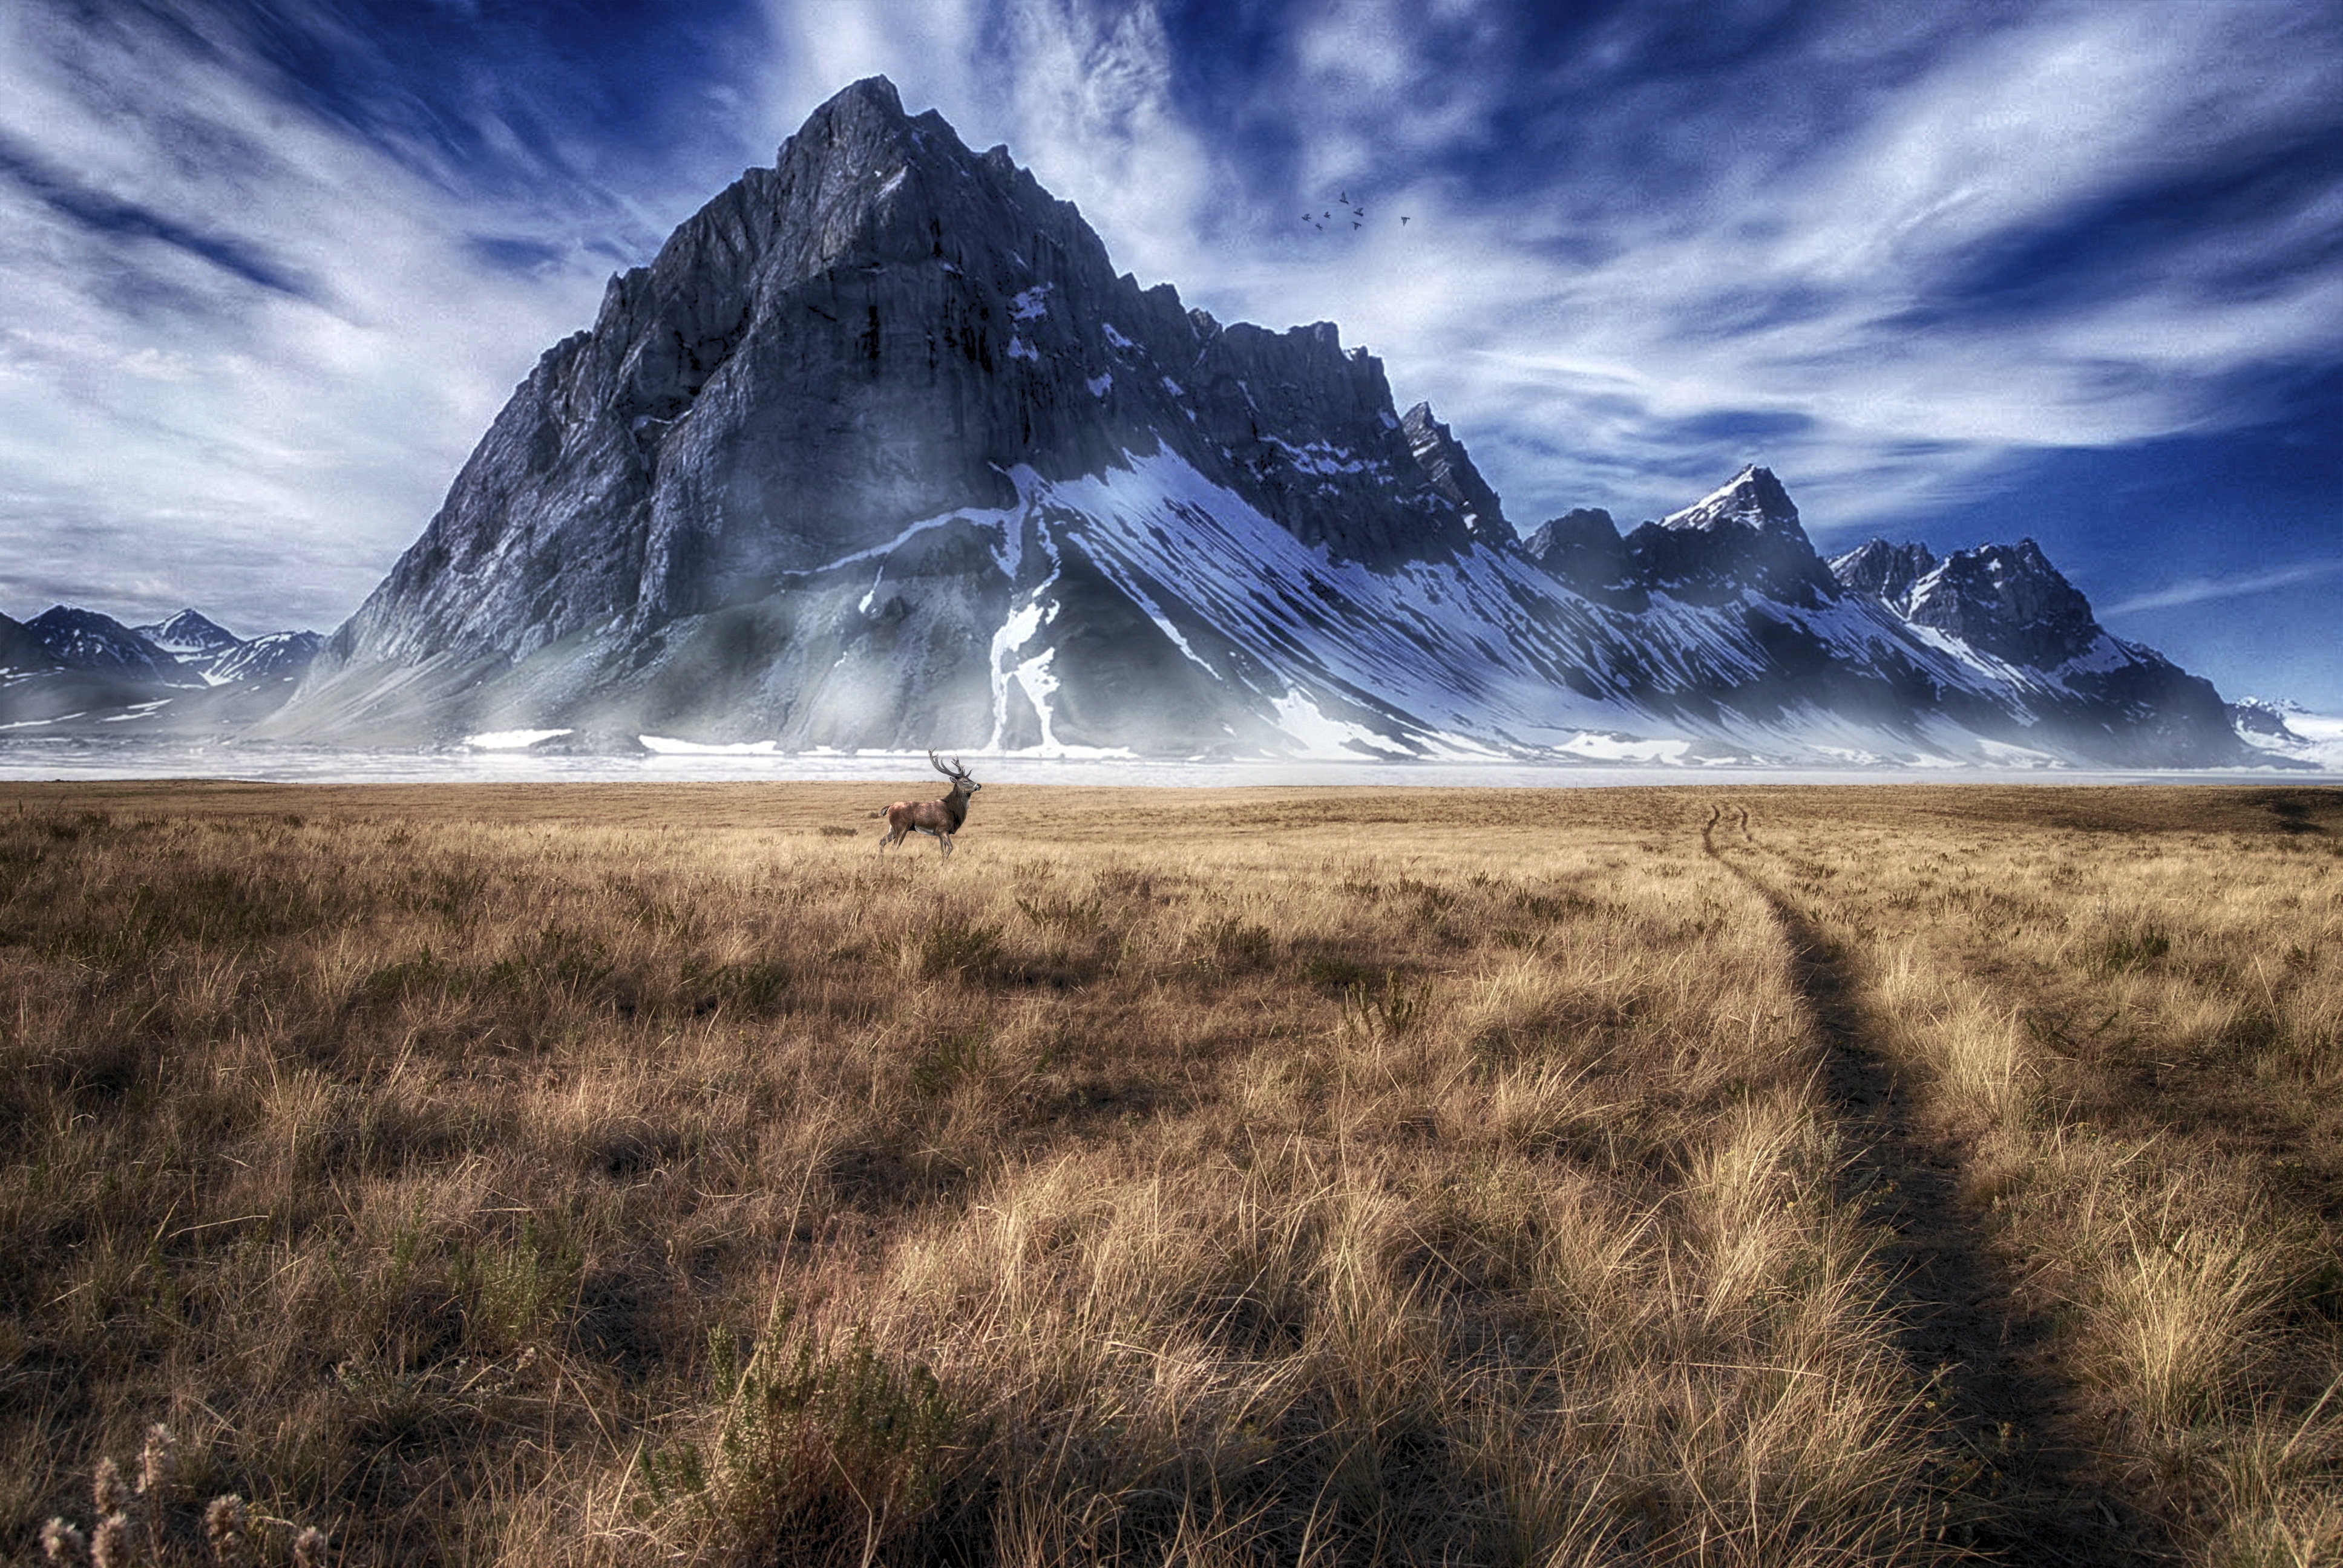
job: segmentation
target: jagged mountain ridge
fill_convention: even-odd
[[[2048,667],[1998,643],[1979,585],[1946,579],[1942,628],[1910,605],[1846,587],[1815,554],[1784,487],[1762,467],[1622,539],[1604,513],[1574,512],[1519,542],[1461,443],[1422,406],[1397,416],[1381,365],[1322,323],[1279,333],[1183,309],[1174,290],[1114,274],[1096,235],[999,148],[974,155],[933,112],[910,117],[880,78],[818,109],[769,169],[751,170],[678,230],[650,266],[613,278],[594,327],[551,349],[498,417],[421,538],[321,653],[294,699],[256,734],[372,744],[449,742],[470,731],[566,729],[589,747],[649,734],[788,747],[1119,748],[1145,752],[1993,759],[2199,764],[2241,758],[2217,697],[2210,724],[2168,664],[2110,638]]]
[[[100,612],[61,604],[22,624],[0,615],[0,726],[24,739],[103,735],[115,739],[156,736],[216,738],[234,733],[266,716],[288,699],[323,639],[309,630],[275,632],[245,640],[190,608],[157,623],[132,627]]]
[[[57,665],[169,688],[201,687],[201,678],[173,656],[121,622],[101,613],[59,604],[25,623]]]

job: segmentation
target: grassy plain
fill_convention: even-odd
[[[52,1514],[90,1525],[92,1472],[168,1423],[178,1469],[128,1508],[141,1556],[196,1562],[206,1499],[250,1499],[253,1555],[282,1562],[298,1523],[327,1529],[339,1563],[1818,1563],[2343,1561],[2343,794],[2321,789],[986,790],[954,855],[873,853],[885,786],[273,787],[177,783],[0,788],[0,1550],[29,1558]]]

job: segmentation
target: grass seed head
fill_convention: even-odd
[[[248,1522],[246,1505],[241,1496],[230,1493],[216,1497],[207,1505],[204,1518],[205,1532],[216,1561],[224,1564],[239,1562]]]
[[[127,1501],[127,1491],[116,1462],[110,1456],[102,1458],[96,1468],[93,1487],[93,1499],[96,1513],[102,1518],[121,1512]]]
[[[295,1540],[293,1545],[293,1560],[297,1568],[323,1568],[328,1557],[329,1542],[325,1533],[314,1526],[303,1528]]]
[[[115,1513],[103,1517],[96,1528],[91,1541],[90,1557],[95,1568],[130,1568],[129,1521],[126,1513]]]
[[[79,1564],[85,1561],[88,1546],[87,1539],[81,1531],[61,1517],[52,1517],[42,1528],[40,1539],[45,1556],[51,1563],[65,1564]]]
[[[176,1462],[175,1440],[166,1425],[157,1422],[150,1426],[141,1454],[138,1493],[151,1500],[158,1500],[176,1474]]]

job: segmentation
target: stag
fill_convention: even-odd
[[[970,777],[957,756],[948,767],[930,750],[928,757],[936,770],[952,780],[951,790],[940,799],[894,802],[877,814],[888,821],[888,829],[880,841],[880,854],[914,831],[938,839],[941,858],[948,859],[953,848],[954,836],[966,820],[970,799],[980,786]]]

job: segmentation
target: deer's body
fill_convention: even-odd
[[[950,858],[955,835],[966,820],[970,797],[981,787],[970,776],[957,757],[949,768],[930,752],[930,764],[953,782],[949,794],[938,799],[895,802],[878,814],[887,819],[888,829],[880,841],[880,853],[902,841],[909,833],[917,832],[938,839],[941,858]]]

